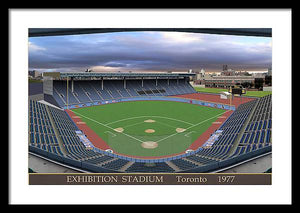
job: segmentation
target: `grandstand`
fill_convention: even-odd
[[[51,102],[56,105],[63,108],[68,105],[75,105],[95,102],[98,101],[105,101],[123,98],[155,96],[170,96],[194,93],[196,92],[193,87],[189,83],[189,77],[195,74],[179,74],[165,73],[161,74],[129,73],[82,73],[77,75],[73,73],[61,73],[58,77],[50,79],[51,83],[47,85],[46,94],[52,96]],[[48,101],[50,101],[48,97],[47,95]]]
[[[165,172],[169,173],[180,172],[210,172],[271,151],[272,143],[271,137],[272,125],[272,96],[270,95],[255,99],[251,99],[247,102],[241,104],[235,108],[233,112],[220,126],[217,130],[219,134],[217,138],[210,147],[202,147],[190,153],[169,158],[149,160],[145,161],[94,149],[87,148],[80,140],[75,131],[80,130],[65,110],[70,107],[85,107],[96,102],[116,100],[127,98],[162,96],[182,96],[197,93],[188,82],[189,75],[172,74],[162,75],[157,74],[144,76],[140,74],[120,74],[108,77],[104,74],[94,75],[86,73],[75,76],[70,74],[62,74],[59,79],[53,79],[45,84],[44,89],[45,100],[59,107],[56,107],[33,100],[29,100],[29,151],[61,163],[90,172],[115,172],[119,173],[126,172],[130,173],[139,172]],[[81,75],[89,75],[87,79],[82,79]],[[70,76],[71,82],[67,82]]]

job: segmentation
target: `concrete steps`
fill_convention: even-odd
[[[128,163],[123,166],[123,167],[119,169],[119,171],[124,172],[132,165],[136,162],[132,161],[129,161]]]
[[[164,162],[169,165],[167,166],[170,166],[173,170],[174,168],[175,172],[181,171],[180,170],[176,165],[169,161]]]

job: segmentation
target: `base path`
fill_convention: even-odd
[[[212,124],[208,129],[197,138],[197,140],[192,143],[188,149],[196,150],[197,149],[203,145],[210,137],[225,121],[233,112],[234,111],[225,111],[223,115],[219,116],[217,120],[214,122]]]
[[[107,143],[96,134],[90,127],[86,125],[86,123],[81,120],[80,116],[76,115],[75,113],[70,110],[65,110],[77,126],[87,137],[93,144],[96,147],[102,150],[111,149],[112,149],[111,147],[107,145]]]

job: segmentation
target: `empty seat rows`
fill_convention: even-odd
[[[165,79],[161,79],[157,80],[157,85],[155,79],[144,79],[142,85],[142,80],[126,80],[126,86],[123,80],[104,80],[102,89],[102,81],[98,80],[85,81],[85,80],[78,81],[74,81],[73,86],[73,92],[71,84],[68,85],[68,102],[67,99],[67,85],[66,81],[53,81],[53,96],[61,108],[67,103],[70,104],[75,104],[86,103],[96,101],[101,101],[122,98],[134,97],[147,96],[164,96],[194,93],[196,92],[192,86],[187,82],[181,79],[178,80],[178,84],[176,79],[170,79],[169,82]]]
[[[271,95],[270,95],[262,97],[258,101],[257,106],[255,109],[255,111],[250,119],[245,131],[242,136],[240,141],[240,145],[244,145],[261,144],[262,147],[270,145],[271,141],[272,117],[271,119],[272,98]]]
[[[255,150],[260,149],[264,147],[268,146],[268,145],[260,143],[261,144],[249,144],[245,146],[238,146],[234,153],[231,157],[231,158],[236,157],[239,155],[245,154]]]
[[[134,162],[130,167],[126,169],[126,172],[161,172],[174,172],[175,170],[168,165],[168,164],[164,162],[160,162],[153,164],[137,162]]]
[[[32,146],[39,148],[46,151],[60,155],[63,155],[58,144],[57,138],[56,137],[54,133],[53,127],[49,119],[48,113],[47,113],[45,105],[35,101],[31,100],[29,100],[29,145]]]

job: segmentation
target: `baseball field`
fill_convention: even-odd
[[[171,155],[183,152],[225,112],[226,110],[185,103],[169,101],[134,101],[132,102],[122,102],[82,108],[72,109],[73,113],[80,117],[81,121],[94,131],[98,136],[104,140],[107,144],[115,153],[133,156],[160,156]]]

